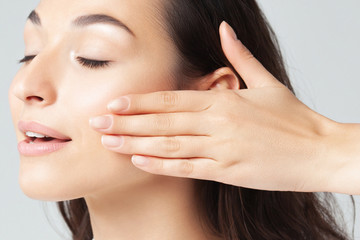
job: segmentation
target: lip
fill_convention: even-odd
[[[55,130],[43,125],[33,121],[19,121],[18,126],[19,130],[24,133],[25,137],[26,136],[25,133],[29,131],[39,133],[46,136],[62,140],[71,140],[71,138],[62,134]]]
[[[23,132],[26,139],[18,143],[18,149],[20,154],[27,156],[39,156],[49,154],[59,150],[66,146],[72,139],[55,130],[48,127],[32,121],[19,121],[18,126],[19,130]],[[33,140],[24,133],[28,132],[29,131],[39,133],[48,137],[53,138],[49,141],[44,141],[40,139]]]

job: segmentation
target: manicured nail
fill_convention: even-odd
[[[146,166],[148,164],[149,160],[148,158],[141,156],[134,155],[133,154],[132,159],[133,164],[140,166]]]
[[[108,110],[115,111],[123,111],[129,108],[129,104],[130,106],[129,99],[125,97],[121,97],[121,98],[115,100],[108,104]]]
[[[109,116],[102,116],[98,117],[95,117],[90,119],[90,124],[93,128],[102,129],[109,129],[112,124],[112,118]]]
[[[107,135],[103,135],[101,140],[103,145],[110,148],[119,147],[122,145],[123,141],[123,137],[119,136],[113,136]]]
[[[235,41],[238,40],[237,36],[233,28],[225,21],[224,21],[226,28],[226,30]]]

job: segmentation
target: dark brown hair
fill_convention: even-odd
[[[195,180],[198,192],[197,201],[200,215],[205,228],[215,235],[227,240],[256,240],[287,239],[349,239],[343,226],[338,225],[335,217],[338,212],[337,205],[331,193],[301,193],[252,190],[211,181]],[[221,47],[218,29],[221,22],[225,20],[234,28],[239,38],[262,64],[283,84],[293,91],[275,35],[255,0],[164,0],[163,10],[165,27],[178,50],[179,58],[179,70],[177,74],[181,80],[177,82],[178,89],[186,89],[193,84],[197,77],[203,76],[225,66],[233,68],[224,55]],[[83,198],[58,203],[58,207],[75,240],[89,240],[93,238],[88,210],[85,200]],[[241,85],[246,88],[245,84],[241,79]]]

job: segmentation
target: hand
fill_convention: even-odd
[[[109,105],[110,115],[92,120],[91,125],[98,131],[105,134],[102,139],[104,146],[115,152],[134,155],[132,160],[135,166],[150,173],[173,176],[212,180],[238,186],[267,190],[306,191],[315,191],[324,189],[330,169],[324,167],[319,159],[326,149],[322,143],[322,136],[328,133],[329,128],[323,127],[333,124],[330,120],[314,112],[298,100],[289,90],[270,74],[236,38],[230,26],[224,23],[219,27],[223,49],[229,60],[244,80],[249,89],[239,90],[183,91],[168,91],[143,94],[131,94],[116,100]],[[99,123],[107,123],[106,127]]]

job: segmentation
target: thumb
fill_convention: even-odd
[[[225,55],[249,88],[253,88],[272,87],[282,85],[271,73],[266,70],[263,66],[252,54],[241,42],[242,41],[238,40],[234,31],[230,26],[230,25],[223,21],[220,26],[220,35],[222,47]]]

